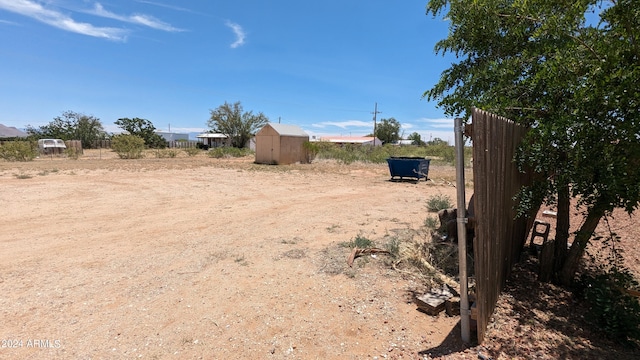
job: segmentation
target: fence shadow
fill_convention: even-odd
[[[461,338],[461,325],[460,320],[451,330],[447,336],[442,342],[442,343],[434,347],[427,349],[422,350],[418,352],[419,355],[426,356],[430,358],[445,357],[450,355],[454,353],[458,353],[463,352],[473,346],[473,344],[464,344]]]

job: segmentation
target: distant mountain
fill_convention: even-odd
[[[26,137],[29,135],[28,134],[14,127],[8,127],[4,125],[0,124],[0,138],[19,137]]]

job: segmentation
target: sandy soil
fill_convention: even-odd
[[[376,241],[393,232],[420,227],[428,215],[424,204],[431,195],[446,194],[455,200],[454,169],[432,166],[429,183],[390,182],[386,165],[342,165],[322,161],[311,165],[267,166],[253,164],[251,159],[212,159],[205,156],[157,159],[119,160],[109,151],[87,151],[80,160],[41,158],[29,163],[0,163],[0,204],[3,219],[0,234],[0,334],[2,359],[85,359],[124,358],[229,359],[428,358],[433,351],[447,353],[443,347],[459,334],[458,318],[432,317],[418,311],[408,295],[422,285],[416,280],[383,267],[381,258],[358,258],[353,269],[345,264],[350,250],[340,245],[360,235]]]

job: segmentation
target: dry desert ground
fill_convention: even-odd
[[[342,245],[360,235],[380,244],[384,237],[421,227],[429,215],[424,204],[434,194],[449,195],[455,202],[454,168],[432,166],[428,182],[390,182],[387,165],[353,164],[348,166],[326,161],[307,165],[273,166],[253,164],[252,159],[215,159],[204,156],[121,160],[108,150],[88,150],[79,160],[44,157],[25,163],[0,162],[0,204],[3,222],[0,234],[0,334],[2,359],[299,359],[428,358],[432,352],[447,353],[442,341],[458,333],[458,318],[429,316],[417,310],[410,293],[421,290],[420,280],[398,273],[383,264],[383,256],[359,258],[351,269],[345,264],[350,251]]]
[[[430,316],[418,311],[412,296],[427,291],[424,278],[391,268],[385,255],[358,257],[351,268],[346,263],[351,250],[343,245],[357,238],[371,239],[378,247],[395,238],[427,241],[428,234],[420,230],[428,217],[436,217],[425,208],[428,198],[443,194],[455,201],[455,171],[453,167],[431,165],[428,182],[391,182],[386,164],[340,164],[328,160],[305,165],[274,166],[253,164],[253,158],[215,159],[202,154],[194,157],[158,158],[151,152],[141,160],[120,160],[110,150],[87,150],[79,160],[46,156],[27,163],[0,162],[0,317],[0,359],[508,359],[639,359],[640,353],[603,338],[602,332],[584,320],[587,308],[566,289],[536,281],[536,258],[525,258],[516,266],[496,307],[483,344],[468,347],[460,342],[459,317]],[[640,235],[637,217],[618,212],[597,230],[606,235],[610,229],[622,237],[626,267],[640,277],[640,250],[635,243]],[[473,190],[470,169],[466,176],[467,199]],[[590,252],[601,251],[595,243]],[[572,224],[579,225],[578,213]]]

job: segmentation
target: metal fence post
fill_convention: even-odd
[[[457,209],[457,232],[459,260],[460,294],[461,339],[465,343],[470,343],[470,315],[468,293],[467,260],[467,236],[466,225],[467,221],[465,191],[464,166],[464,146],[463,133],[464,131],[461,118],[455,118],[455,125],[456,168]]]

